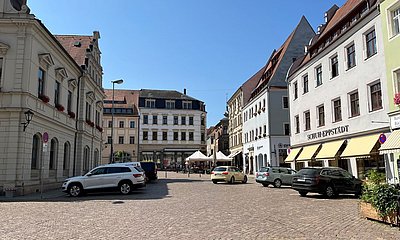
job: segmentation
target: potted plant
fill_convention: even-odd
[[[71,111],[68,111],[68,114],[70,118],[74,119],[75,117],[75,113]]]
[[[64,106],[60,104],[56,104],[55,106],[58,111],[63,112],[64,110]]]
[[[400,192],[396,188],[386,183],[385,174],[380,173],[376,170],[370,170],[367,174],[367,180],[363,184],[363,190],[360,205],[360,209],[361,215],[367,218],[392,224],[397,224],[396,220],[397,210],[397,196]]]
[[[48,103],[50,99],[48,96],[42,94],[40,95],[39,96],[39,100],[40,98],[43,102]]]
[[[92,127],[94,127],[94,124],[91,120],[87,119],[86,118],[86,123]]]
[[[400,106],[400,93],[396,93],[394,97],[394,103],[399,106]]]
[[[97,125],[96,124],[96,129],[100,131],[101,133],[103,130],[103,128],[101,126]]]

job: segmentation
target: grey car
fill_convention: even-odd
[[[290,168],[282,167],[261,167],[261,168],[256,174],[256,181],[257,183],[261,183],[266,188],[269,184],[273,184],[273,186],[278,188],[282,186],[282,185],[286,185],[291,186],[292,184],[293,176],[296,172],[296,171]]]

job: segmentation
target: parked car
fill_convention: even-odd
[[[237,167],[231,166],[218,166],[213,169],[211,173],[211,179],[214,184],[218,184],[216,183],[221,182],[233,183],[238,182],[247,183],[247,176],[241,171]]]
[[[341,168],[337,167],[309,167],[301,169],[297,174],[293,176],[292,188],[297,191],[298,191],[300,195],[304,197],[309,192],[313,192],[323,194],[328,197],[331,198],[341,193],[349,193],[354,194],[357,196],[361,195],[362,184],[361,180],[358,179],[353,176],[347,171]]]
[[[83,176],[72,177],[65,180],[62,185],[62,191],[67,192],[71,196],[75,197],[80,196],[84,192],[118,189],[122,195],[128,194],[135,188],[145,187],[145,175],[143,169],[140,168],[140,163],[136,162],[132,162],[130,163],[116,163],[99,166],[93,169]]]
[[[256,181],[257,183],[261,183],[266,188],[269,184],[273,184],[274,187],[279,188],[283,185],[286,185],[291,186],[292,184],[293,175],[297,172],[296,171],[290,168],[282,167],[261,167],[259,171],[256,174]]]
[[[149,182],[153,180],[157,180],[158,179],[157,172],[156,163],[152,162],[140,162],[141,167],[144,171],[146,176],[145,180],[147,181],[145,182]]]

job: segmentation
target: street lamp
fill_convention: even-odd
[[[23,131],[27,130],[26,129],[33,117],[34,113],[29,109],[29,110],[25,112],[24,111],[25,117],[26,122],[21,123],[23,126]]]
[[[113,147],[114,143],[113,139],[114,135],[113,131],[114,127],[114,84],[122,84],[124,80],[120,79],[118,80],[111,81],[112,83],[112,107],[111,112],[112,116],[111,123],[112,121],[111,128],[111,146],[110,153],[111,151],[110,158],[110,163],[113,163],[114,161],[114,153],[113,155],[114,150]]]

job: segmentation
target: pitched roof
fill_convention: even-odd
[[[247,80],[240,88],[242,89],[243,95],[243,106],[247,104],[251,97],[251,94],[253,90],[257,85],[261,77],[264,72],[266,66],[263,66],[260,70]]]
[[[114,107],[117,108],[134,108],[134,112],[135,116],[138,112],[138,108],[137,110],[139,95],[139,90],[114,90]],[[112,99],[112,94],[113,90],[111,89],[104,89],[104,92],[106,96],[104,100],[107,101],[111,101]],[[104,103],[104,108],[110,108],[112,107],[112,103]],[[119,103],[117,103],[121,101],[127,102],[123,104]]]
[[[54,36],[61,44],[76,62],[80,66],[85,64],[86,52],[86,51],[92,43],[95,37],[91,36],[67,35],[54,35]]]
[[[141,89],[140,92],[140,97],[146,98],[161,99],[170,99],[193,100],[198,100],[187,95],[177,91],[173,90],[157,90],[145,89]]]

